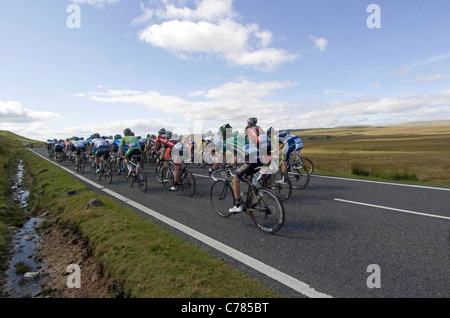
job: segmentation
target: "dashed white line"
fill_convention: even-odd
[[[426,186],[407,184],[388,182],[376,181],[368,180],[356,179],[337,177],[328,176],[316,175],[312,174],[311,177],[320,178],[343,180],[356,182],[371,183],[387,185],[396,186],[408,187],[425,189],[432,190],[446,191],[450,191],[450,188],[445,188]]]
[[[358,205],[370,207],[381,209],[389,210],[399,212],[412,214],[429,217],[450,220],[450,217],[425,213],[412,211],[408,210],[400,209],[389,207],[382,206],[378,205],[370,204],[360,202],[345,200],[336,198],[333,200],[340,202],[341,202]]]

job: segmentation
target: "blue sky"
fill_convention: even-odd
[[[445,0],[416,1],[396,0],[339,0],[279,0],[50,0],[34,1],[16,0],[0,2],[0,128],[38,139],[88,136],[96,132],[106,135],[120,133],[128,126],[139,134],[155,133],[161,127],[182,133],[217,128],[227,121],[242,132],[248,117],[257,117],[262,128],[310,128],[349,125],[387,125],[414,121],[450,119],[450,2]],[[373,12],[366,12],[370,4],[377,4],[380,9],[380,28],[369,28],[366,22]],[[66,9],[75,4],[79,10],[79,28],[70,28],[67,22],[74,12]]]

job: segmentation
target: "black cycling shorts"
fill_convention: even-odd
[[[259,161],[261,160],[257,160],[257,163],[246,163],[241,166],[236,172],[236,177],[241,180],[245,179],[245,178],[254,174],[258,172],[259,171],[261,166],[263,166],[263,164]]]

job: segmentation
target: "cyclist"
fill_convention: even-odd
[[[156,142],[156,137],[157,136],[148,134],[146,139],[145,150],[146,151],[151,151],[153,148]]]
[[[120,134],[116,134],[109,144],[110,144],[110,151],[112,155],[113,153],[116,157],[120,157],[120,153],[121,141],[122,137]],[[120,164],[119,160],[116,160],[116,166],[119,170],[119,166]],[[123,171],[122,169],[121,171]]]
[[[99,171],[100,164],[100,157],[103,156],[105,160],[107,160],[109,156],[109,144],[102,138],[101,138],[99,133],[95,133],[92,137],[90,148],[90,153],[94,155],[94,158],[97,169],[96,170],[97,174],[100,170]]]
[[[276,142],[277,138],[280,146],[280,151],[282,151],[282,172],[285,173],[287,172],[287,162],[292,154],[296,154],[300,155],[301,151],[304,146],[301,138],[295,135],[290,134],[290,130],[286,130],[281,132],[277,135],[273,136]],[[280,181],[283,182],[284,180]]]
[[[61,140],[54,139],[53,143],[54,155],[54,159],[56,160],[58,152],[59,153],[64,153],[64,140],[60,139]]]
[[[50,155],[53,149],[53,143],[51,139],[47,139],[46,146],[47,144],[47,150],[50,157]]]
[[[79,168],[78,165],[82,152],[85,152],[86,150],[86,143],[84,140],[77,138],[79,137],[74,137],[73,145],[72,150],[73,151],[76,153],[75,158],[76,168],[77,172]]]
[[[164,160],[166,161],[172,158],[174,170],[174,186],[171,187],[171,191],[178,191],[179,189],[178,185],[179,183],[181,173],[182,159],[184,148],[182,143],[175,139],[171,140],[172,136],[171,132],[168,132],[163,128],[159,130],[158,135],[155,146],[152,152],[157,152],[162,147],[162,151],[159,160]],[[172,154],[172,149],[174,148],[177,150]],[[168,165],[165,166],[168,167]]]
[[[130,157],[136,155],[138,156],[138,164],[141,165],[141,148],[138,137],[135,137],[133,133],[130,128],[126,128],[123,133],[124,133],[124,137],[121,142],[120,153],[120,157],[125,159],[125,163],[129,171],[128,177],[134,172],[129,160]]]
[[[231,166],[235,166],[238,162],[238,157],[244,158],[244,153],[243,149],[245,144],[244,143],[243,137],[232,133],[232,128],[229,124],[225,124],[219,128],[218,137],[214,142],[214,147],[212,147],[211,151],[217,151],[218,153],[214,162],[213,166],[208,171],[210,176],[216,170],[217,170],[224,161],[224,155],[228,153],[232,152],[232,161],[228,155],[227,158],[227,163]]]
[[[249,177],[259,171],[265,162],[261,160],[261,157],[270,153],[270,146],[268,142],[267,136],[263,130],[258,126],[256,126],[257,122],[256,118],[248,118],[247,125],[245,132],[245,144],[243,148],[245,155],[245,163],[237,169],[236,174],[233,180],[234,185],[233,190],[235,198],[235,204],[233,208],[229,209],[229,213],[238,213],[243,212],[243,208],[241,204],[241,199],[240,182],[246,178]]]

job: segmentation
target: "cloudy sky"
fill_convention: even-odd
[[[175,131],[214,130],[227,121],[242,132],[248,117],[257,117],[262,128],[311,128],[361,124],[368,125],[385,125],[415,121],[450,119],[450,0],[413,1],[401,0],[277,0],[43,0],[37,1],[15,0],[0,2],[0,128],[40,140],[73,136],[88,136],[96,132],[105,135],[120,133],[128,127],[140,134],[154,133],[161,127]]]

